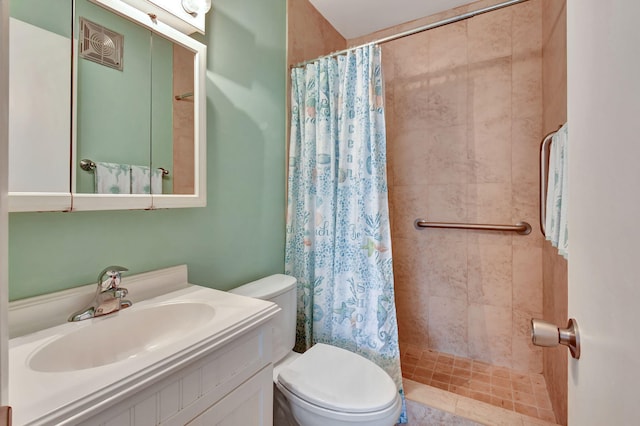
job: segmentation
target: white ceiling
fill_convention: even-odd
[[[472,2],[468,0],[309,0],[316,8],[334,27],[346,40],[369,34],[376,31],[437,13]]]

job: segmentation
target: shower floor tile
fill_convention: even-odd
[[[555,419],[543,374],[525,373],[495,366],[482,362],[406,345],[401,352],[401,360],[403,376],[408,379],[481,401],[526,415],[555,423]]]

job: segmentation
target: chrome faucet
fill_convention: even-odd
[[[113,265],[106,268],[98,275],[97,289],[93,301],[85,308],[73,314],[69,317],[68,321],[73,322],[109,314],[133,305],[131,301],[122,299],[129,293],[126,288],[120,287],[121,277],[121,272],[128,271],[128,268]]]

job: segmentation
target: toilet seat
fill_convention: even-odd
[[[279,383],[276,383],[277,388],[284,396],[288,402],[294,417],[298,420],[300,425],[311,426],[326,426],[329,424],[336,426],[351,425],[360,424],[368,426],[387,426],[395,424],[402,410],[402,401],[398,395],[389,407],[381,411],[352,413],[336,411],[320,407],[310,403],[291,393],[283,386]]]
[[[277,378],[277,385],[284,393],[309,410],[325,416],[378,417],[389,411],[394,412],[401,403],[396,385],[387,373],[374,363],[352,352],[329,345],[318,343],[281,370]]]

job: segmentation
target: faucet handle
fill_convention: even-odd
[[[103,291],[113,289],[118,289],[121,281],[121,272],[128,271],[128,268],[115,265],[106,267],[99,275],[98,278],[98,285],[102,292]],[[105,274],[108,277],[104,278]]]

